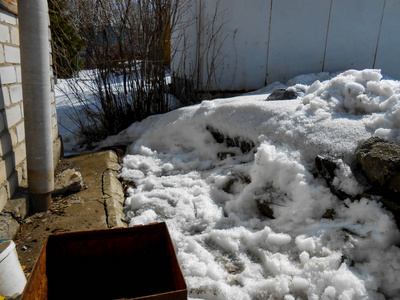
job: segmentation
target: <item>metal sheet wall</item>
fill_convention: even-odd
[[[254,0],[250,1],[238,0],[194,0],[199,16],[197,26],[197,55],[191,64],[197,64],[199,87],[225,91],[253,90],[276,81],[285,83],[288,79],[301,74],[324,71],[333,72],[348,69],[381,68],[384,73],[400,80],[400,0]],[[210,55],[210,47],[218,49],[216,65],[211,59],[217,55]],[[217,18],[214,18],[217,6],[218,10]]]

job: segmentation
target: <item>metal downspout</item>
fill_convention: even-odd
[[[53,144],[52,133],[51,110],[50,61],[48,15],[48,8],[46,0],[18,0],[18,6],[22,79],[25,126],[28,182],[28,187],[31,197],[34,211],[44,211],[50,208],[51,204],[51,193],[54,187]]]

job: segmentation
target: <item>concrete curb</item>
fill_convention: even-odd
[[[118,157],[113,151],[109,151],[109,158],[107,161],[107,169],[104,171],[102,179],[103,181],[103,197],[107,218],[107,224],[109,228],[118,227],[127,227],[127,223],[125,220],[125,216],[123,212],[123,207],[125,199],[122,185],[118,178],[118,172],[120,167],[118,163]]]
[[[102,174],[94,175],[97,181],[101,178],[101,183],[96,195],[94,199],[88,199],[82,203],[87,210],[92,211],[93,202],[101,203],[104,207],[104,212],[102,216],[97,213],[93,213],[93,218],[102,223],[101,227],[109,228],[120,227],[127,227],[127,223],[125,219],[125,215],[123,209],[125,199],[122,184],[118,179],[118,175],[120,167],[117,154],[114,151],[109,150],[91,154],[87,154],[76,156],[82,160],[86,160],[92,164],[100,162],[105,165],[101,169]],[[23,221],[29,214],[29,210],[30,198],[26,188],[20,187],[12,199],[8,201],[7,205],[0,214],[0,239],[14,239]],[[91,165],[86,165],[85,168],[90,168]]]

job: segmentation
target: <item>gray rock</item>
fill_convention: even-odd
[[[298,96],[297,92],[292,89],[286,89],[280,88],[271,93],[266,100],[268,101],[271,100],[285,100],[296,99]]]
[[[315,160],[316,167],[319,175],[325,179],[327,185],[330,189],[333,194],[341,200],[349,199],[353,200],[357,197],[350,195],[336,187],[333,183],[336,176],[335,171],[339,169],[338,162],[335,158],[327,156],[318,155]]]
[[[232,174],[229,179],[222,188],[223,191],[230,194],[237,194],[240,192],[241,188],[236,186],[247,185],[251,183],[251,179],[248,175],[244,174]]]
[[[319,175],[321,175],[327,182],[329,186],[332,182],[335,176],[335,170],[338,168],[337,163],[334,158],[325,156],[318,155],[315,159],[315,162]]]
[[[273,210],[271,208],[271,204],[273,203],[269,203],[269,202],[262,199],[256,199],[256,204],[258,209],[260,213],[268,218],[273,219],[275,219]]]
[[[365,142],[355,153],[357,159],[360,163],[365,174],[370,183],[374,185],[386,186],[393,191],[400,191],[400,180],[399,176],[400,172],[400,146],[377,137],[372,137]]]
[[[67,169],[58,175],[55,181],[55,188],[53,192],[53,196],[54,195],[69,193],[74,193],[80,191],[84,187],[81,173],[78,171],[74,169]]]
[[[249,140],[246,140],[240,137],[235,137],[233,138],[225,135],[216,129],[210,126],[205,127],[211,134],[216,142],[220,144],[224,144],[229,148],[239,148],[243,154],[246,154],[252,151],[255,147],[255,143]]]
[[[400,173],[396,175],[391,181],[389,185],[389,189],[396,193],[400,193]]]

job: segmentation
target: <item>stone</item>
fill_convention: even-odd
[[[84,187],[81,173],[78,171],[74,169],[67,169],[59,174],[56,179],[55,182],[55,186],[54,190],[52,194],[54,195],[70,193],[74,193],[80,191]]]
[[[261,214],[271,219],[275,219],[273,211],[270,206],[272,204],[267,202],[269,201],[266,201],[262,199],[256,199],[256,204],[258,209]]]
[[[244,174],[232,174],[229,179],[224,185],[222,188],[223,191],[230,194],[236,194],[240,193],[241,189],[236,187],[242,185],[247,185],[251,183],[251,179],[248,175]]]
[[[332,182],[335,176],[335,171],[338,167],[337,164],[333,158],[319,155],[315,158],[315,164],[317,168],[318,172],[318,174],[322,176],[327,182],[329,184]]]
[[[315,159],[315,164],[317,168],[318,174],[325,179],[327,185],[335,196],[341,200],[349,199],[353,200],[357,197],[352,196],[341,190],[336,187],[333,183],[335,176],[336,176],[335,171],[339,168],[338,163],[336,159],[328,156],[324,156],[318,155]]]
[[[389,189],[394,192],[396,193],[400,193],[400,173],[398,174],[393,178],[389,184]]]
[[[335,217],[336,213],[334,209],[327,209],[323,215],[322,218],[333,220]]]
[[[400,189],[398,185],[399,181],[398,175],[400,174],[400,147],[394,143],[385,140],[378,137],[372,137],[365,142],[355,153],[357,159],[360,163],[364,172],[366,175],[369,182],[374,185],[387,186],[392,189]]]
[[[234,137],[234,138],[227,136],[220,132],[216,129],[210,126],[205,127],[211,134],[216,142],[220,144],[224,144],[229,148],[239,148],[243,154],[245,154],[249,153],[254,149],[255,145],[252,141],[246,140],[242,138],[238,137]]]
[[[220,152],[218,153],[217,154],[217,155],[220,160],[224,160],[228,158],[236,156],[237,155],[233,152]]]
[[[298,96],[297,92],[292,89],[288,88],[288,89],[281,88],[274,91],[270,94],[266,100],[266,101],[273,100],[287,100],[296,99]]]

